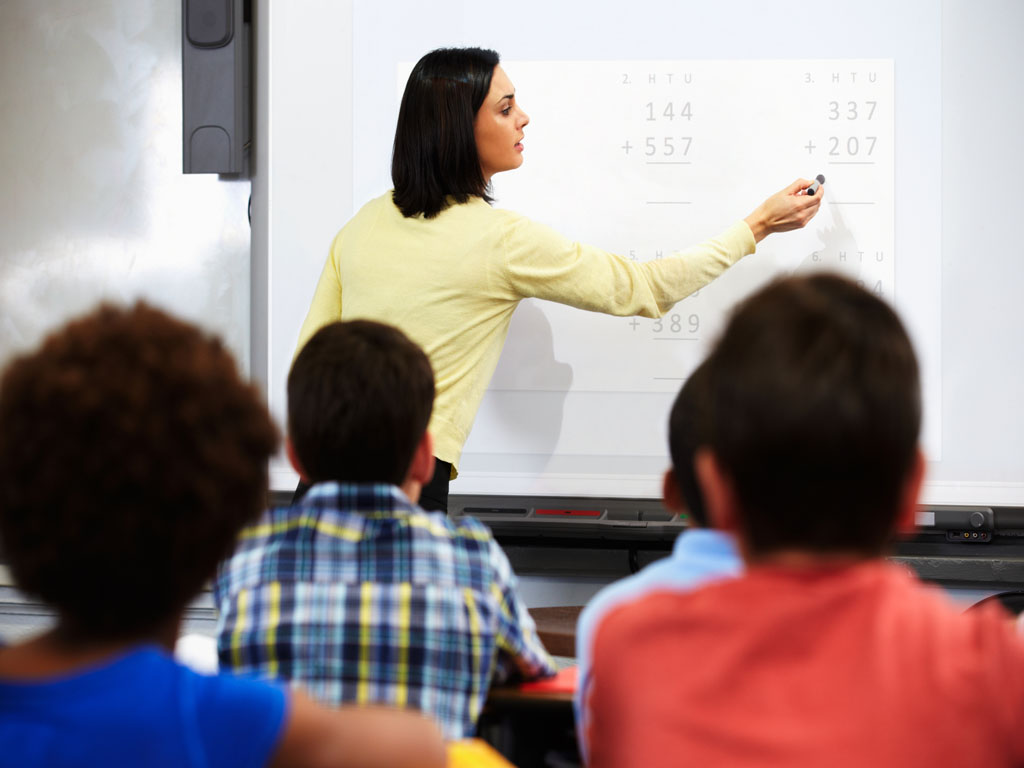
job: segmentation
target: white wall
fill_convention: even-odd
[[[0,272],[0,365],[14,353],[35,345],[46,331],[103,300],[128,302],[142,296],[221,334],[247,371],[249,351],[249,229],[246,215],[250,182],[219,180],[216,175],[182,175],[181,78],[181,2],[177,0],[5,0],[0,5]]]
[[[285,381],[299,331],[332,238],[352,207],[352,119],[351,2],[347,0],[304,0],[300,2],[255,2],[255,156],[253,160],[253,277],[252,342],[255,376],[265,384],[271,411],[283,426],[285,419]],[[282,457],[272,464],[272,488],[293,488],[297,478]],[[296,287],[296,276],[306,277],[292,295],[281,296],[282,287]],[[301,84],[312,82],[329,83],[326,89],[312,89]],[[315,187],[323,194],[309,195],[308,190]]]

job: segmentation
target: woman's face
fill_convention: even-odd
[[[523,129],[529,121],[529,117],[518,105],[515,99],[513,85],[500,65],[495,67],[489,92],[477,112],[474,123],[474,134],[479,158],[485,182],[489,183],[494,173],[519,168],[523,161],[522,152]]]

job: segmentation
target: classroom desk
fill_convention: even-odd
[[[580,763],[575,733],[572,686],[575,682],[575,669],[560,671],[558,679],[571,684],[558,690],[531,690],[532,685],[491,687],[478,725],[478,734],[515,765],[520,767],[545,765],[574,766]]]
[[[536,624],[538,636],[551,655],[572,658],[576,656],[575,644],[577,619],[584,606],[553,606],[528,609]]]
[[[486,708],[495,711],[512,711],[519,710],[544,711],[560,713],[571,709],[573,698],[573,691],[524,691],[517,685],[511,686],[496,686],[491,688],[486,701]]]

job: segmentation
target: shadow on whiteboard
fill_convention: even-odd
[[[573,366],[555,359],[553,329],[539,302],[532,300],[522,301],[513,316],[505,346],[465,449],[469,454],[486,446],[485,452],[499,452],[505,454],[530,454],[537,464],[546,465],[558,444],[562,429],[566,397],[573,382]],[[529,406],[524,408],[523,398],[529,399]]]
[[[821,245],[802,261],[796,272],[827,271],[840,273],[883,296],[891,301],[892,283],[891,273],[879,272],[880,266],[885,257],[884,251],[875,249],[869,252],[859,242],[855,231],[846,221],[841,207],[830,204],[822,218],[823,226],[816,230]],[[884,295],[887,288],[889,295]]]

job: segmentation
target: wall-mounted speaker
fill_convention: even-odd
[[[182,87],[183,121],[183,173],[242,174],[245,169],[245,156],[250,140],[251,71],[250,52],[251,30],[249,0],[182,0]]]

